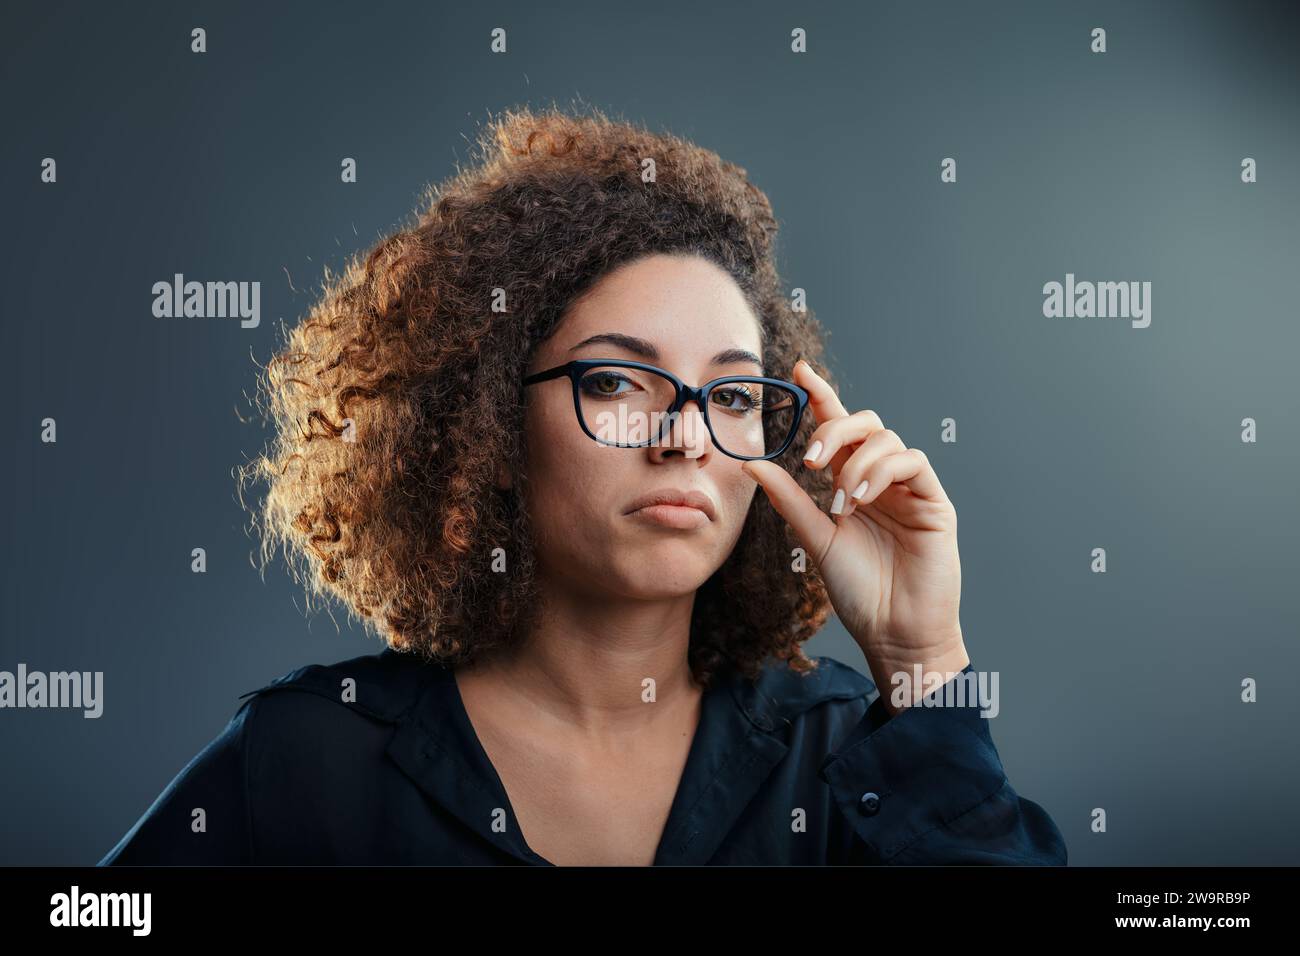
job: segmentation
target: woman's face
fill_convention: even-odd
[[[692,594],[723,564],[737,542],[757,487],[740,469],[742,462],[717,451],[696,403],[687,404],[676,427],[668,428],[658,444],[633,449],[599,444],[583,432],[575,414],[571,383],[567,376],[531,385],[525,389],[529,483],[525,501],[535,529],[538,563],[545,582],[591,596],[651,599]],[[664,368],[694,387],[727,374],[762,375],[760,328],[738,285],[724,270],[699,257],[653,255],[625,265],[604,277],[568,309],[551,338],[539,347],[528,366],[528,374],[584,358],[629,359]],[[711,517],[683,508],[632,510],[642,496],[661,490],[703,494],[712,505]],[[607,378],[601,387],[613,391],[628,389]],[[736,355],[737,349],[752,355],[753,360]]]

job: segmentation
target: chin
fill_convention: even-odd
[[[604,559],[593,564],[590,560],[583,563],[585,580],[597,582],[600,589],[608,593],[648,600],[677,597],[694,592],[707,581],[717,567],[711,560],[712,555],[701,554],[698,548],[685,547],[681,542],[673,546],[646,546],[642,542],[636,546],[616,547],[605,551]]]
[[[684,553],[682,547],[674,548],[654,548],[641,550],[628,568],[624,579],[637,594],[649,598],[677,597],[695,592],[707,581],[717,569],[718,565],[696,552]]]

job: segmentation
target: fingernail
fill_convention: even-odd
[[[851,497],[855,499],[861,499],[868,489],[868,482],[865,480],[860,483],[853,493]]]
[[[845,496],[845,491],[841,488],[836,491],[831,507],[830,512],[836,515],[840,514],[843,507]]]
[[[808,449],[804,456],[804,461],[816,461],[820,455],[823,445],[821,440],[816,440]]]

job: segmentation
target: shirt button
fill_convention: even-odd
[[[873,816],[878,812],[880,804],[880,797],[874,792],[865,792],[860,799],[858,806],[860,812],[865,815],[869,816]]]

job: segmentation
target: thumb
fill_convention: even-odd
[[[834,521],[820,509],[818,505],[785,469],[768,459],[743,462],[741,469],[761,486],[775,509],[789,524],[815,564],[820,567],[822,559],[829,547],[837,527]]]

